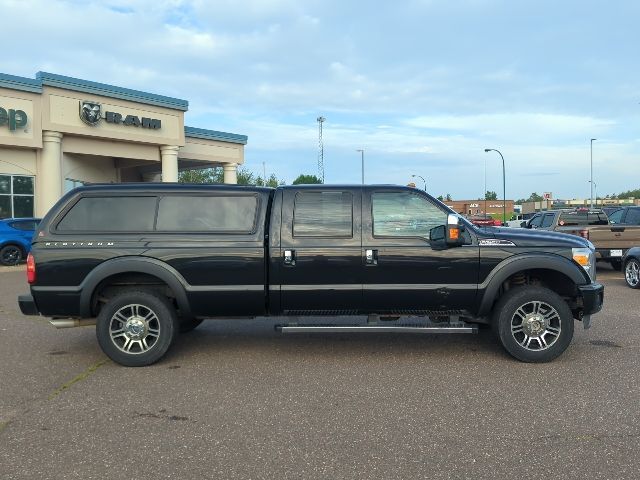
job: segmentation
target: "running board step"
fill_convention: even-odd
[[[332,326],[314,325],[277,325],[276,330],[286,333],[353,333],[364,332],[387,333],[477,333],[478,329],[477,325],[435,326],[393,326],[387,325],[381,326],[361,325],[336,325]]]

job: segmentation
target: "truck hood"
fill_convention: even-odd
[[[517,246],[530,247],[554,247],[577,248],[592,247],[589,241],[581,237],[573,235],[550,231],[509,228],[490,228],[479,230],[482,234],[486,235],[485,238],[494,238],[498,240],[506,240],[512,242]]]

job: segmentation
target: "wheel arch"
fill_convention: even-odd
[[[93,308],[95,293],[107,279],[116,277],[122,274],[141,274],[156,278],[165,284],[170,289],[174,296],[183,318],[191,318],[191,311],[186,292],[186,281],[173,267],[159,260],[145,257],[121,257],[105,262],[94,268],[81,284],[80,305],[80,312],[82,317],[92,317],[94,313]]]
[[[553,254],[527,254],[510,257],[498,265],[494,269],[484,282],[479,287],[482,296],[479,303],[478,316],[485,316],[489,314],[500,295],[503,283],[519,274],[534,272],[544,275],[546,274],[555,279],[565,278],[571,281],[574,286],[586,284],[592,282],[586,273],[581,267],[564,257]]]

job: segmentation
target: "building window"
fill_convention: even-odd
[[[0,218],[5,218],[34,217],[34,177],[21,175],[0,174]]]

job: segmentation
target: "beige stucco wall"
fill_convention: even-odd
[[[186,137],[184,146],[180,148],[178,155],[180,159],[196,160],[220,163],[231,163],[242,164],[244,161],[244,145],[190,137]]]
[[[8,174],[27,175],[36,175],[36,151],[31,149],[6,147],[0,145],[0,173]]]
[[[31,93],[0,88],[0,106],[8,111],[9,109],[22,110],[27,114],[27,123],[26,127],[10,131],[7,125],[0,126],[0,145],[6,145],[38,148],[42,148],[41,117],[41,99],[40,95]]]
[[[79,181],[97,183],[106,183],[119,181],[114,159],[107,157],[101,157],[82,155],[69,154],[65,153],[63,156],[63,177]]]
[[[70,91],[52,87],[44,87],[42,95],[42,129],[51,130],[74,135],[87,136],[132,142],[143,142],[158,145],[184,145],[184,112],[177,110],[136,103],[102,96]],[[102,112],[113,111],[124,115],[135,115],[140,118],[145,117],[160,119],[162,123],[161,128],[156,130],[147,128],[107,123],[104,119],[95,126],[89,126],[79,118],[80,101],[92,101],[102,104]]]
[[[160,162],[160,153],[158,145],[153,145],[137,143],[117,142],[111,140],[86,137],[65,136],[63,140],[62,147],[63,151],[69,153],[92,155],[98,155],[110,157],[148,160]]]

